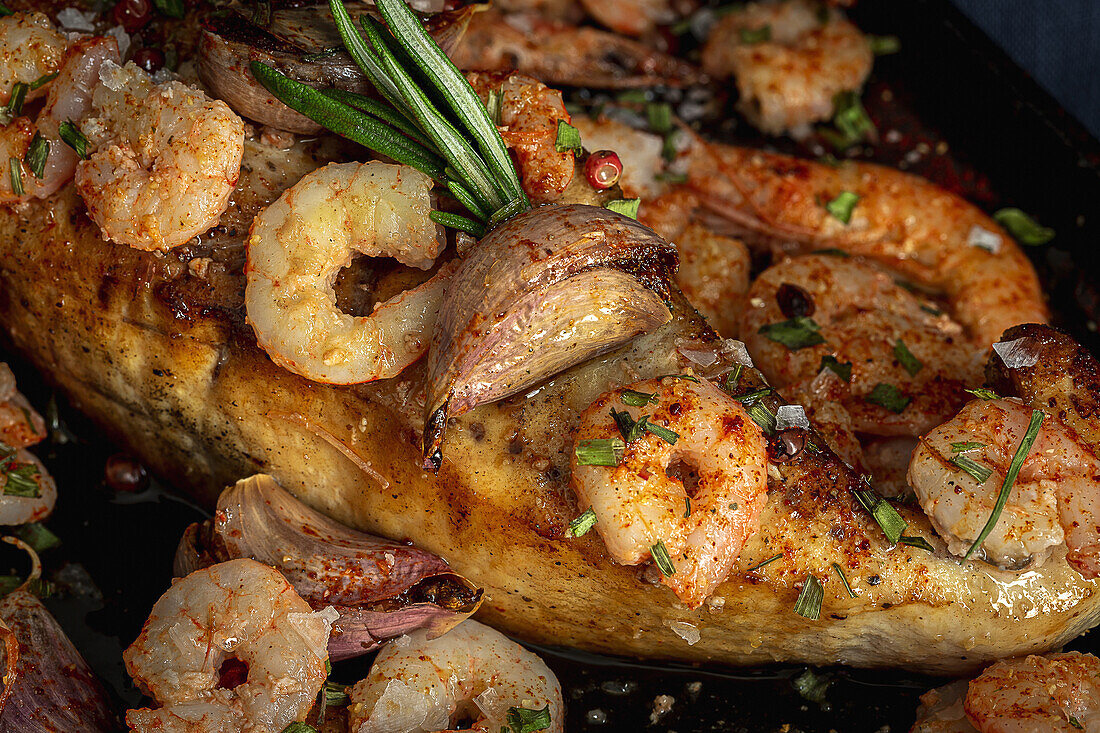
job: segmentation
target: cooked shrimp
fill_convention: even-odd
[[[444,635],[434,639],[424,630],[418,630],[383,648],[376,658],[368,676],[352,687],[349,693],[349,732],[354,733],[411,733],[423,731],[452,731],[460,720],[473,719],[467,729],[481,733],[492,733],[511,728],[508,720],[510,708],[525,708],[530,711],[547,709],[550,724],[541,730],[562,733],[564,710],[560,684],[553,673],[538,656],[491,628],[469,619]]]
[[[581,506],[595,511],[597,529],[613,559],[622,564],[636,565],[652,557],[653,548],[662,542],[676,571],[661,578],[685,604],[697,608],[729,573],[747,539],[752,535],[766,499],[766,442],[761,431],[739,403],[705,380],[693,381],[673,377],[647,380],[605,393],[583,412],[573,440],[575,447],[586,441],[623,438],[609,411],[628,413],[633,421],[646,414],[649,423],[673,431],[676,435],[675,444],[649,431],[629,442],[617,466],[582,465],[574,452],[572,460],[573,485]],[[654,395],[656,402],[635,408],[622,402],[625,389]]]
[[[17,389],[14,375],[6,363],[0,361],[0,442],[14,448],[20,448],[30,446],[40,442],[47,436],[44,421],[27,400]]]
[[[951,417],[966,400],[965,388],[982,384],[982,354],[966,340],[963,328],[873,265],[854,259],[816,253],[778,263],[761,274],[748,291],[748,307],[741,313],[741,334],[758,367],[777,388],[809,382],[824,368],[823,358],[831,356],[841,364],[851,364],[851,377],[836,396],[850,414],[854,430],[875,435],[918,435]],[[781,326],[794,316],[811,319],[803,322],[821,328],[815,333],[822,343],[794,348],[778,341]],[[882,391],[881,384],[899,392],[909,404],[887,407],[874,396]],[[906,350],[916,362],[903,359]]]
[[[21,116],[0,130],[0,160],[19,161],[18,174],[23,190],[21,195],[12,190],[12,175],[0,175],[0,203],[8,204],[51,196],[72,178],[78,162],[77,154],[60,137],[59,126],[68,120],[79,120],[90,110],[94,86],[98,84],[100,68],[106,61],[118,61],[117,41],[107,37],[89,37],[74,42],[65,52],[57,77],[40,89],[48,91],[47,101],[34,121]],[[36,134],[40,134],[49,147],[39,176],[25,159]]]
[[[848,162],[835,166],[757,151],[695,141],[688,184],[703,206],[725,222],[724,232],[742,236],[751,246],[762,241],[781,253],[834,247],[876,261],[921,287],[944,297],[950,315],[984,351],[1008,327],[1022,323],[1045,323],[1047,310],[1034,268],[1018,246],[1001,227],[974,206],[920,178],[873,164]],[[846,191],[857,196],[848,224],[829,212],[827,206]],[[974,232],[984,231],[1000,244],[992,250],[972,245]]]
[[[0,525],[16,525],[39,521],[46,518],[53,510],[57,496],[57,489],[53,479],[39,459],[25,449],[7,450],[0,446],[0,481],[4,482],[0,487]]]
[[[487,101],[490,93],[495,91],[500,94],[500,122],[498,128],[507,147],[514,152],[523,187],[534,204],[550,203],[560,198],[573,177],[575,167],[573,151],[558,152],[556,148],[558,120],[568,123],[570,119],[559,90],[551,89],[536,79],[514,72],[471,72],[465,76],[483,101]]]
[[[1090,654],[1071,652],[1005,660],[991,666],[969,684],[964,707],[968,719],[980,733],[1031,733],[1051,731],[1100,731],[1100,659]]]
[[[80,124],[90,143],[90,157],[77,165],[76,184],[92,219],[100,226],[105,238],[140,249],[165,251],[209,230],[223,213],[238,178],[244,145],[244,123],[223,101],[210,99],[199,90],[175,80],[155,85],[150,76],[132,62],[123,67],[106,63],[100,74],[103,83],[94,91],[92,114]]]
[[[177,731],[191,733],[227,733],[233,731],[279,733],[291,723],[304,720],[326,679],[327,645],[334,611],[314,612],[279,572],[252,559],[237,559],[196,571],[178,581],[156,602],[137,640],[123,654],[127,670],[138,685],[160,703],[160,708],[128,711],[125,722],[135,731]],[[221,665],[232,657],[248,665],[247,680],[231,690],[217,687]]]
[[[873,56],[868,39],[839,12],[809,0],[779,0],[747,4],[726,14],[712,29],[702,55],[703,71],[716,78],[734,77],[740,94],[738,107],[755,126],[768,134],[777,135],[787,132],[797,137],[808,133],[812,123],[832,117],[835,97],[839,92],[860,90],[872,68]]]
[[[0,18],[0,104],[8,104],[15,83],[22,83],[29,86],[58,71],[67,45],[65,36],[57,30],[44,13],[37,12],[11,14]],[[28,89],[25,99],[29,101],[45,93],[45,88],[41,85],[35,89]]]
[[[336,384],[360,383],[395,376],[426,351],[442,295],[443,274],[439,274],[422,285],[375,306],[371,315],[354,317],[337,309],[333,282],[338,272],[358,254],[394,258],[411,267],[428,269],[445,244],[435,223],[429,219],[431,179],[412,167],[372,162],[332,164],[306,175],[255,218],[246,243],[247,250],[245,306],[260,345],[277,364],[309,379]]]
[[[749,286],[749,272],[752,264],[748,249],[741,241],[715,233],[700,224],[691,224],[674,240],[681,261],[675,277],[681,289],[691,303],[724,338],[739,338],[739,318]]]
[[[580,0],[586,11],[599,23],[620,34],[637,37],[650,32],[658,25],[670,23],[676,18],[676,12],[672,9],[670,0]]]
[[[1087,578],[1100,576],[1100,506],[1095,505],[1100,491],[1100,460],[1056,419],[1045,419],[1010,491],[1007,505],[981,549],[987,562],[1014,570],[1042,561],[1051,548],[1064,542],[1069,546],[1068,562]],[[989,519],[1008,467],[1028,427],[1033,411],[1017,399],[972,400],[957,416],[923,436],[909,463],[908,480],[925,512],[954,554],[964,555]],[[956,465],[960,455],[989,471],[988,479],[982,481]]]

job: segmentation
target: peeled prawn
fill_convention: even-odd
[[[44,420],[16,388],[15,378],[7,364],[0,362],[0,483],[0,525],[16,525],[42,520],[51,513],[56,501],[57,493],[56,484],[40,460],[24,448],[36,444],[46,437]]]
[[[160,703],[160,708],[131,710],[125,718],[134,731],[178,731],[182,733],[280,733],[292,722],[304,720],[326,679],[327,644],[335,611],[314,612],[277,570],[250,559],[236,559],[193,572],[177,582],[156,602],[137,640],[123,653],[126,668],[137,684]],[[232,657],[248,665],[247,680],[233,689],[218,688],[220,666]]]
[[[259,344],[277,364],[309,379],[336,384],[360,383],[395,376],[427,350],[442,295],[443,274],[376,306],[370,315],[355,317],[338,310],[333,285],[336,274],[358,254],[394,258],[410,267],[429,268],[445,244],[435,223],[429,219],[431,179],[413,168],[376,162],[331,164],[305,176],[254,219],[246,244],[247,250],[245,306]]]
[[[623,439],[610,410],[628,413],[635,422],[645,414],[649,423],[671,430],[676,436],[675,442],[648,431],[629,442],[616,466],[583,465],[574,451],[572,462],[573,485],[582,508],[592,508],[597,518],[596,528],[614,561],[631,566],[652,558],[660,542],[666,551],[675,571],[660,578],[687,606],[698,607],[731,570],[748,538],[753,534],[766,499],[767,443],[760,429],[738,402],[707,381],[671,377],[643,381],[604,394],[582,413],[573,444],[588,440]],[[625,404],[623,394],[627,389],[654,397],[642,408]]]
[[[538,656],[491,628],[469,619],[441,637],[430,639],[426,631],[419,630],[388,645],[377,656],[368,676],[350,689],[349,728],[350,733],[413,733],[454,730],[458,720],[473,718],[467,729],[480,733],[494,733],[515,728],[509,724],[509,709],[547,710],[549,725],[539,730],[562,733],[564,710],[560,684],[553,673]]]
[[[81,130],[90,142],[89,157],[77,165],[76,184],[92,219],[99,225],[106,239],[145,250],[169,250],[214,227],[224,210],[239,176],[244,146],[244,122],[222,101],[209,99],[202,91],[177,81],[155,84],[150,76],[131,62],[123,67],[107,63],[99,74],[102,82],[94,91],[92,114],[81,123]]]
[[[41,416],[33,408],[27,400],[17,389],[14,375],[6,363],[0,361],[0,443],[16,448],[21,448],[36,444],[46,437],[45,424]]]
[[[713,28],[703,51],[702,60],[704,72],[716,78],[734,77],[740,94],[738,107],[753,124],[766,133],[777,135],[789,132],[795,136],[806,135],[812,123],[830,118],[833,114],[835,97],[839,92],[860,90],[873,65],[873,56],[869,42],[855,25],[846,20],[841,12],[808,0],[779,0],[745,4],[724,15]]]
[[[39,12],[12,13],[0,18],[0,104],[8,104],[15,83],[30,85],[59,70],[67,44],[65,36],[57,30],[44,13]],[[36,89],[28,89],[25,99],[29,101],[45,93],[45,88],[41,85]]]
[[[1043,560],[1052,548],[1064,543],[1071,549],[1066,560],[1086,578],[1100,577],[1100,460],[1078,438],[1055,419],[1048,417],[1043,423],[1013,485],[1000,518],[980,549],[987,562],[1015,570]],[[923,436],[909,463],[908,480],[926,514],[955,555],[965,554],[991,515],[1008,467],[1029,425],[1033,410],[1016,399],[972,400],[954,418]],[[990,472],[984,482],[957,465],[961,455]]]

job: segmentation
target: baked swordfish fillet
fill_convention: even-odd
[[[501,174],[480,147],[494,186],[464,194],[451,164],[428,177],[414,166],[364,160],[369,153],[333,136],[304,137],[248,125],[195,79],[151,78],[103,41],[57,39],[66,46],[37,124],[63,177],[50,191],[30,168],[0,208],[0,320],[6,340],[114,437],[166,480],[213,505],[224,487],[263,472],[310,506],[345,524],[436,553],[485,592],[479,618],[522,639],[613,654],[746,665],[780,661],[964,673],[995,659],[1056,649],[1100,621],[1093,496],[1097,490],[1098,364],[1068,337],[1040,323],[997,339],[1006,327],[1046,318],[1034,273],[1006,233],[971,206],[913,177],[862,163],[828,166],[696,141],[688,183],[668,183],[641,216],[664,234],[655,212],[676,208],[739,231],[761,254],[775,244],[776,260],[824,248],[845,250],[854,267],[882,266],[937,293],[944,311],[891,304],[890,318],[941,319],[920,324],[978,341],[973,398],[959,395],[928,424],[903,425],[887,394],[875,391],[887,435],[921,436],[918,450],[900,461],[917,498],[883,499],[825,419],[827,405],[797,407],[789,354],[813,356],[812,375],[854,368],[817,333],[837,326],[807,303],[806,285],[739,302],[742,309],[779,307],[787,329],[741,330],[749,345],[720,338],[682,293],[674,276],[677,248],[623,212],[625,189],[587,164],[610,157],[558,149],[554,136],[569,117],[556,92],[519,74],[469,75],[469,89],[490,107],[519,170]],[[352,119],[358,91],[321,95],[259,62],[250,66],[264,87],[302,108],[332,102],[322,124]],[[482,233],[477,221],[427,215],[444,197],[432,177],[483,214],[518,207],[479,241],[449,227]],[[386,156],[430,168],[437,143],[422,124]],[[929,203],[919,225],[893,226],[891,195]],[[854,189],[861,197],[849,225],[819,203]],[[978,220],[1002,246],[985,250],[965,243]],[[984,312],[973,294],[992,298],[986,277],[1006,279],[997,301]],[[1013,523],[984,527],[996,515],[1042,527],[1017,538]],[[394,34],[409,32],[389,0],[380,3]],[[874,433],[876,418],[863,409],[856,432]],[[758,348],[749,337],[759,332],[777,336]],[[916,358],[902,345],[899,370]]]

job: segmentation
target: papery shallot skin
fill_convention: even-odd
[[[227,559],[247,557],[275,567],[288,579],[300,596],[316,609],[332,606],[342,615],[334,625],[329,654],[336,660],[366,653],[384,641],[424,627],[434,636],[442,634],[475,612],[481,600],[481,590],[453,572],[441,557],[406,544],[396,543],[352,530],[304,505],[265,474],[244,479],[221,493],[213,522],[189,527],[176,551],[175,572],[178,577]]]
[[[0,730],[23,733],[106,733],[122,729],[108,702],[108,693],[52,616],[36,596],[24,589],[18,589],[0,600],[0,620],[5,628],[0,628],[0,634],[4,639],[4,690],[0,698]]]

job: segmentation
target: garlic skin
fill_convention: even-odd
[[[277,484],[272,477],[261,474],[243,480],[221,493],[213,522],[188,527],[177,549],[174,569],[177,577],[227,559],[247,557],[277,568],[315,610],[332,606],[340,613],[328,645],[333,661],[358,656],[379,647],[383,641],[425,627],[433,637],[443,633],[474,613],[481,602],[482,590],[452,571],[442,558],[411,546],[386,540],[350,529],[304,505]]]
[[[426,422],[424,437],[425,468],[437,470],[442,459],[441,446],[447,418],[465,413],[477,406],[509,397],[563,370],[621,346],[671,320],[669,281],[677,266],[676,248],[635,220],[600,207],[576,204],[538,208],[512,218],[486,235],[458,269],[445,292],[429,353]]]

